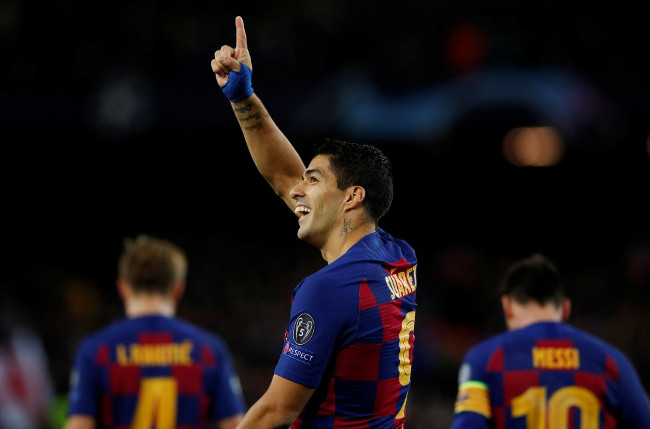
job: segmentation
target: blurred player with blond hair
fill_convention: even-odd
[[[240,384],[227,346],[219,336],[175,317],[176,307],[184,291],[187,271],[187,260],[183,250],[169,241],[140,234],[135,240],[129,240],[119,260],[118,290],[127,316],[85,339],[78,348],[71,377],[68,418],[65,429],[119,428],[142,429],[197,429],[211,427],[222,429],[233,429],[240,421],[245,410]]]

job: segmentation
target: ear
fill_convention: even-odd
[[[182,282],[178,282],[173,285],[172,290],[172,298],[177,305],[179,301],[180,301],[183,295],[185,288],[185,284]]]
[[[348,189],[348,193],[345,202],[346,210],[351,210],[359,206],[365,198],[365,189],[360,186],[353,186]]]
[[[118,293],[122,301],[126,301],[126,300],[130,293],[131,292],[127,282],[123,279],[122,278],[118,278],[116,282],[118,291]]]
[[[569,298],[563,300],[562,305],[562,316],[561,314],[562,319],[560,320],[564,321],[568,320],[569,317],[571,312],[571,302]]]
[[[513,316],[512,301],[510,297],[506,295],[502,295],[501,300],[503,312],[505,317],[506,321],[512,318]]]

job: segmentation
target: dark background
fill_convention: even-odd
[[[650,94],[646,19],[650,6],[581,2],[422,2],[409,0],[397,3],[320,1],[250,2],[28,2],[9,0],[0,3],[0,96],[3,276],[0,285],[3,301],[16,309],[17,319],[35,329],[46,347],[55,392],[63,398],[74,349],[83,336],[123,314],[115,289],[116,265],[123,239],[143,232],[171,239],[186,249],[190,262],[188,289],[178,314],[221,333],[231,345],[249,404],[262,394],[271,377],[288,314],[290,292],[301,278],[324,265],[318,251],[298,241],[295,220],[254,169],[235,119],[210,70],[211,55],[223,44],[235,44],[234,16],[244,17],[254,69],[253,86],[281,128],[308,162],[312,143],[324,136],[375,143],[393,159],[395,174],[394,205],[379,226],[411,243],[419,255],[418,328],[409,419],[411,427],[447,427],[452,412],[457,365],[470,345],[504,328],[495,290],[504,269],[512,260],[538,250],[556,261],[575,304],[571,321],[624,349],[638,368],[646,388],[650,386],[649,307],[650,266],[649,179]],[[501,143],[508,130],[523,126],[552,126],[562,135],[566,154],[558,165],[543,168],[515,167],[502,158]]]

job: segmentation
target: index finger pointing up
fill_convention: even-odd
[[[243,21],[242,17],[237,15],[236,20],[236,48],[238,49],[247,50],[247,39]]]

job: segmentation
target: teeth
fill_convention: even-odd
[[[294,211],[296,214],[305,213],[305,214],[310,213],[311,210],[309,208],[302,206],[298,206]]]

